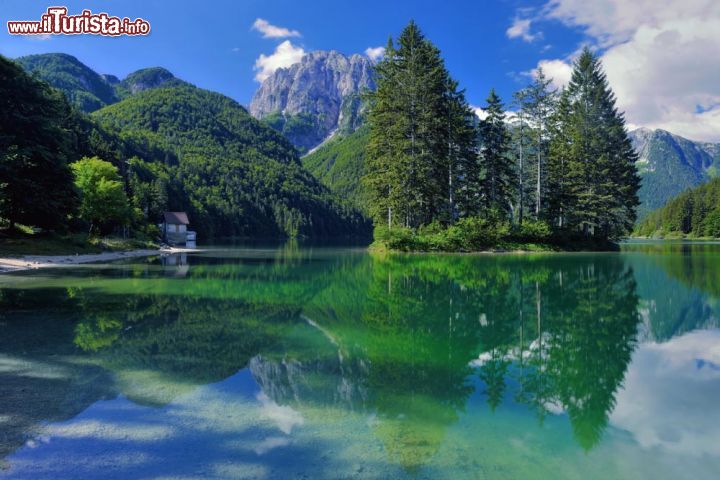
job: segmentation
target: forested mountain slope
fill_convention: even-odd
[[[362,211],[366,211],[367,197],[360,180],[365,175],[365,150],[367,145],[369,129],[367,125],[364,125],[350,135],[333,138],[312,153],[301,158],[303,165],[319,180],[342,198],[346,199]]]
[[[136,159],[134,165],[147,184],[165,183],[173,207],[188,210],[196,228],[209,236],[272,236],[279,235],[336,236],[368,233],[365,221],[354,209],[343,205],[301,165],[297,152],[283,136],[251,117],[243,107],[228,97],[187,85],[147,90],[97,112],[93,116],[107,130],[117,132],[125,140],[156,157]]]
[[[634,234],[641,236],[679,236],[720,238],[720,178],[714,178],[708,182],[693,189],[684,192],[670,201],[663,207],[650,213],[636,228]]]
[[[43,80],[64,93],[69,101],[80,110],[86,112],[93,112],[105,106],[113,104],[129,96],[145,90],[162,86],[179,86],[187,83],[178,79],[169,71],[160,67],[145,68],[129,74],[123,81],[112,75],[103,75],[96,72],[71,55],[60,53],[48,53],[21,57],[16,60],[25,70]]]
[[[68,217],[77,206],[77,197],[73,188],[72,176],[68,165],[78,155],[79,133],[78,119],[63,95],[43,82],[31,77],[17,63],[0,56],[0,225],[9,227],[12,231],[17,224],[25,224],[48,229],[65,228]]]
[[[65,93],[69,101],[83,111],[88,112],[93,111],[118,101],[115,89],[104,77],[88,67],[73,56],[61,53],[48,53],[21,57],[16,60],[24,69]]]

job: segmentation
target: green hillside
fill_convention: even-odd
[[[683,193],[671,200],[663,207],[650,213],[636,228],[634,234],[638,236],[654,236],[658,237],[671,236],[677,237],[681,236],[694,238],[701,237],[709,237],[720,238],[720,178],[715,178],[707,183]]]
[[[365,212],[367,201],[367,196],[362,187],[360,180],[365,173],[365,150],[368,140],[369,129],[366,124],[350,135],[332,139],[312,153],[302,158],[303,165],[317,178],[325,185],[342,198],[346,199],[359,209]]]
[[[80,110],[89,113],[143,91],[154,88],[186,85],[187,83],[177,78],[169,71],[161,67],[145,68],[131,73],[122,81],[111,75],[102,75],[94,71],[73,56],[61,53],[49,53],[21,57],[16,60],[26,71],[45,81],[65,94],[68,100]]]
[[[342,204],[301,165],[297,152],[286,139],[269,127],[251,117],[241,105],[225,96],[188,85],[148,90],[92,114],[106,130],[116,132],[135,149],[145,153],[131,164],[139,183],[150,185],[165,184],[169,205],[189,211],[195,227],[206,236],[341,236],[367,233],[367,224],[358,212]]]
[[[21,57],[16,60],[24,69],[65,93],[69,101],[85,112],[90,112],[116,102],[118,98],[113,87],[105,78],[82,63],[73,56],[61,53],[32,55]]]

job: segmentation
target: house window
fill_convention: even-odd
[[[186,231],[186,225],[182,224],[180,225],[178,225],[179,232],[181,233],[185,233]]]

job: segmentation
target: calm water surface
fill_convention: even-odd
[[[619,253],[591,254],[440,256],[419,255],[376,257],[359,249],[286,247],[213,250],[199,254],[39,271],[0,276],[0,479],[268,478],[273,479],[413,478],[419,479],[718,479],[720,470],[720,244],[633,243]]]

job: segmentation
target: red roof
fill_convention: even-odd
[[[164,212],[164,222],[167,224],[178,224],[189,225],[189,221],[186,212]]]

